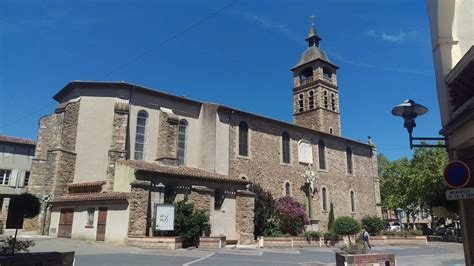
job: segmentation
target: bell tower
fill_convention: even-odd
[[[294,124],[300,126],[340,136],[341,134],[339,106],[339,99],[336,72],[338,67],[330,62],[327,56],[320,48],[320,42],[322,39],[318,36],[313,21],[306,39],[308,47],[303,53],[297,65],[292,68],[294,82],[293,89],[293,107],[294,105],[293,120]]]

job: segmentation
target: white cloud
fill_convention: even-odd
[[[246,11],[238,11],[234,13],[249,22],[254,23],[265,29],[273,31],[284,35],[290,40],[295,41],[299,43],[302,41],[302,37],[297,35],[293,31],[288,28],[288,26],[274,21],[267,17],[266,16]]]
[[[384,41],[397,43],[401,43],[402,42],[406,39],[407,35],[406,33],[401,30],[400,31],[399,33],[389,34],[388,34],[384,32],[378,32],[375,30],[371,29],[364,32],[364,35],[368,37],[371,37],[383,40]]]
[[[402,66],[377,65],[359,61],[355,61],[348,59],[344,57],[339,54],[332,51],[328,51],[330,57],[334,58],[339,61],[346,64],[352,65],[358,67],[368,68],[378,70],[380,71],[395,72],[407,74],[421,75],[424,76],[429,75],[426,72],[414,69],[407,68]]]

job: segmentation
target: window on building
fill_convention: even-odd
[[[147,112],[142,110],[138,113],[137,118],[136,132],[135,147],[134,159],[137,160],[142,160],[144,159],[145,151],[146,138],[147,128],[147,124],[148,116]]]
[[[327,91],[324,91],[324,106],[327,110],[328,106],[328,98]]]
[[[314,91],[310,90],[308,94],[309,94],[309,109],[314,109],[315,105],[314,104]]]
[[[286,182],[285,185],[285,196],[291,196],[291,184],[288,182]]]
[[[331,80],[332,76],[332,71],[328,68],[323,68],[323,77],[328,80]]]
[[[325,145],[323,141],[321,139],[318,143],[318,147],[319,163],[319,169],[326,169],[326,165],[325,150]]]
[[[332,111],[335,111],[336,110],[335,97],[334,93],[331,93],[331,103]]]
[[[348,147],[346,150],[347,167],[347,173],[349,174],[353,174],[353,167],[352,154],[352,150]]]
[[[86,227],[93,227],[94,223],[94,220],[95,208],[88,208],[87,211],[86,223]]]
[[[186,141],[186,136],[187,126],[188,124],[186,120],[182,120],[179,122],[178,129],[178,145],[177,149],[178,165],[180,166],[184,166],[185,164]]]
[[[26,173],[25,171],[24,182],[24,186],[27,187],[29,183],[30,172],[28,170]]]
[[[214,193],[214,209],[216,210],[220,210],[222,206],[225,199],[225,195],[224,191],[220,189],[216,189]]]
[[[322,205],[323,211],[327,211],[327,191],[325,187],[322,187],[321,191],[323,192],[321,193],[322,199]]]
[[[355,195],[354,191],[350,191],[350,200],[351,208],[351,212],[355,212],[356,211],[355,206]]]
[[[332,134],[333,134],[333,129],[331,128],[329,128],[329,133]]]
[[[244,156],[248,156],[248,133],[249,129],[248,125],[245,121],[241,121],[239,124],[239,155]]]
[[[11,175],[11,170],[0,169],[0,185],[9,185],[9,183]]]
[[[290,136],[288,132],[283,132],[282,137],[282,159],[283,163],[290,163]]]
[[[300,83],[303,84],[310,82],[313,80],[313,69],[311,68],[307,68],[303,70],[300,75]]]
[[[304,98],[303,94],[299,94],[298,99],[299,97],[298,105],[299,103],[299,112],[303,112],[304,110]]]

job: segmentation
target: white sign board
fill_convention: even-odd
[[[161,205],[156,205],[156,213],[155,230],[162,231],[173,231],[174,229],[175,205],[167,205],[159,204]]]
[[[447,200],[458,200],[463,199],[474,198],[474,189],[473,187],[469,187],[467,188],[456,189],[448,190],[446,192],[446,196]]]
[[[298,148],[299,153],[298,154],[299,162],[311,164],[313,163],[312,150],[312,148],[311,143],[305,140],[300,140],[299,143]]]

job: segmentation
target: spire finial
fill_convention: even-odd
[[[314,26],[315,15],[313,13],[310,17],[312,27],[313,26]]]

